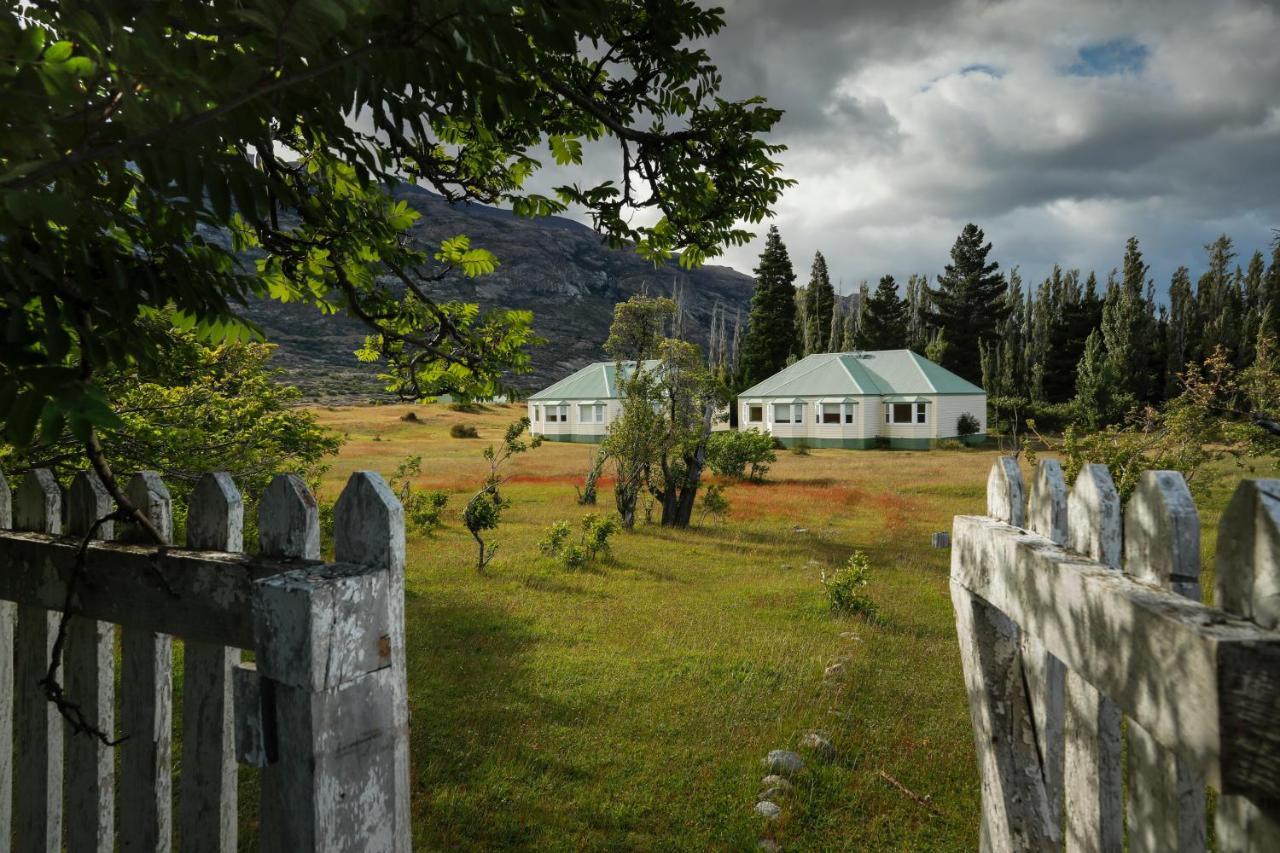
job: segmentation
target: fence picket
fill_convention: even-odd
[[[1138,722],[1128,721],[1128,797],[1130,850],[1139,853],[1166,851],[1203,851],[1206,843],[1205,783],[1202,775],[1157,742]],[[1200,601],[1200,523],[1195,504],[1181,474],[1170,471],[1146,471],[1126,508],[1124,528],[1124,571],[1131,576],[1171,590],[1191,600]],[[1151,660],[1160,660],[1160,650],[1153,649]],[[1133,637],[1132,642],[1143,643],[1147,638]]]
[[[403,507],[391,489],[377,472],[359,471],[352,474],[337,501],[334,511],[334,547],[336,560],[381,568],[389,574],[389,619],[393,699],[394,763],[392,814],[394,821],[392,850],[401,852],[410,850],[411,830],[409,823],[409,779],[407,669],[404,628],[405,586],[405,532]]]
[[[59,621],[57,613],[37,607],[18,607],[15,641],[15,692],[16,706],[15,735],[16,742],[15,773],[20,782],[15,792],[15,846],[22,851],[60,851],[62,840],[63,721],[55,706],[48,702],[40,682],[46,676]],[[14,529],[54,534],[61,534],[61,489],[50,470],[38,469],[30,472],[19,486],[14,501]]]
[[[7,839],[11,837],[12,819],[13,724],[14,720],[14,632],[16,617],[16,605],[12,602],[0,600],[0,838]],[[0,471],[0,530],[7,530],[12,528],[12,499],[8,482]]]
[[[237,773],[234,755],[233,711],[231,670],[239,662],[240,650],[191,640],[184,645],[183,740],[180,824],[183,850],[192,853],[232,853],[237,847]],[[188,509],[187,540],[188,548],[232,552],[243,551],[243,499],[228,473],[203,474],[193,491]]]
[[[318,560],[321,555],[318,504],[303,480],[295,474],[278,474],[272,480],[259,501],[259,549],[262,556],[285,559]],[[281,777],[279,765],[264,763],[260,776],[260,810],[263,815],[279,815],[282,807]],[[282,850],[278,822],[265,820],[261,824],[262,850]],[[274,693],[269,689],[243,692],[262,701],[274,701]],[[274,709],[259,708],[257,717],[274,717]],[[240,678],[250,678],[249,673],[243,673]]]
[[[1016,527],[1025,527],[1025,500],[1026,492],[1022,475],[1016,459],[1011,456],[1000,456],[994,463],[988,478],[987,487],[987,499],[988,515]]]
[[[66,837],[68,850],[108,853],[114,849],[114,750],[91,733],[69,735],[66,756]],[[64,655],[67,695],[78,707],[88,723],[109,736],[115,732],[114,689],[115,626],[110,623],[78,617],[70,620]],[[68,495],[68,533],[80,538],[89,533],[95,521],[111,512],[113,503],[105,487],[95,473],[84,471],[74,477]],[[94,539],[111,539],[114,533],[113,522],[99,524]]]
[[[1115,704],[1077,674],[1067,672],[1064,771],[1066,833],[1069,850],[1102,851],[1120,850],[1123,843],[1123,820],[1120,727],[1121,715]],[[1090,463],[1081,470],[1068,498],[1068,536],[1071,549],[1114,569],[1119,569],[1121,545],[1120,497],[1105,466]]]
[[[1280,628],[1280,480],[1246,480],[1240,484],[1222,516],[1218,536],[1215,583],[1215,601],[1219,609],[1249,619],[1265,629]],[[1223,793],[1218,799],[1215,826],[1219,849],[1255,853],[1280,849],[1280,821],[1275,813],[1266,814],[1247,798]]]
[[[1024,667],[1036,722],[1036,732],[1043,762],[1045,786],[1050,818],[1054,826],[1061,826],[1063,800],[1065,733],[1066,669],[1062,662],[1046,650],[1039,638],[1024,632],[1021,637]],[[1067,542],[1068,494],[1061,467],[1057,460],[1047,459],[1039,462],[1027,504],[1027,525],[1029,530],[1061,546]]]
[[[165,853],[171,849],[172,821],[171,808],[172,636],[125,626],[121,630],[122,671],[121,676],[121,731],[126,740],[121,744],[121,802],[128,813],[122,813],[120,843],[121,849]],[[125,493],[134,506],[146,515],[168,544],[172,541],[172,511],[170,494],[157,472],[140,472],[131,478]],[[154,544],[147,534],[133,525],[124,525],[122,539]]]

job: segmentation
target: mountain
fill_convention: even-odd
[[[673,262],[657,268],[632,251],[609,249],[590,227],[558,216],[526,220],[504,210],[478,205],[450,204],[437,194],[405,184],[392,191],[423,214],[410,235],[425,246],[438,246],[442,240],[461,234],[469,235],[473,246],[489,249],[501,262],[495,273],[476,279],[450,278],[429,288],[432,297],[477,302],[482,308],[499,307],[532,310],[535,329],[547,342],[533,350],[533,372],[510,378],[511,384],[526,391],[536,390],[591,362],[601,360],[614,305],[636,294],[670,295],[680,290],[686,337],[705,346],[713,308],[718,302],[727,309],[730,320],[739,308],[744,324],[754,281],[751,277],[726,267],[708,265],[694,271],[682,270]],[[363,324],[344,315],[325,316],[306,306],[265,301],[248,305],[243,315],[263,328],[269,341],[280,345],[273,362],[311,398],[376,396],[378,365],[360,364],[353,355],[368,331]]]

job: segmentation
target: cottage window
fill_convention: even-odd
[[[603,423],[605,406],[602,404],[579,404],[579,421],[584,424],[597,423]]]
[[[559,422],[564,423],[568,422],[568,405],[558,405],[556,406],[548,406],[546,409],[546,422],[553,423]]]
[[[763,405],[752,404],[747,407],[747,423],[762,423],[764,419]]]
[[[843,404],[837,403],[823,403],[821,406],[821,423],[826,424],[840,424],[842,417],[842,408],[846,408]]]
[[[843,422],[846,424],[852,424],[854,421],[853,413],[855,404],[851,403],[845,403],[843,406]]]
[[[927,424],[926,403],[917,403],[915,406],[915,423],[920,424]]]
[[[913,412],[914,408],[913,404],[907,403],[895,403],[890,405],[890,423],[897,424],[909,424],[914,422]]]
[[[542,420],[541,407],[539,406],[532,406],[532,418],[534,422]]]
[[[774,405],[774,424],[804,423],[804,404],[779,403]]]

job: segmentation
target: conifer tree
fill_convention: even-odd
[[[740,361],[743,389],[755,384],[784,368],[794,349],[796,318],[795,276],[789,256],[776,226],[770,226],[765,246],[755,271],[756,282],[746,331],[742,340]]]
[[[1077,370],[1077,388],[1074,404],[1076,420],[1091,430],[1095,430],[1118,421],[1132,404],[1132,397],[1123,389],[1112,358],[1107,354],[1100,330],[1094,330],[1088,337],[1083,355]]]
[[[1224,234],[1204,248],[1208,255],[1208,268],[1198,281],[1196,298],[1198,313],[1199,346],[1194,354],[1194,360],[1201,361],[1211,355],[1219,345],[1226,350],[1229,358],[1233,358],[1239,343],[1240,301],[1232,268],[1236,255],[1233,242],[1229,236]]]
[[[1009,309],[1005,299],[1007,285],[1004,276],[998,272],[998,264],[987,260],[992,247],[979,227],[971,223],[965,226],[951,250],[951,261],[937,278],[938,288],[930,293],[930,323],[942,332],[946,343],[944,365],[966,379],[978,382],[981,377],[979,341],[997,339],[1000,324],[1005,320]]]
[[[1261,316],[1259,334],[1280,340],[1280,233],[1278,233],[1273,241],[1273,249],[1270,262],[1264,277],[1260,296]]]
[[[867,308],[863,319],[864,329],[863,337],[865,348],[872,350],[884,350],[904,348],[906,344],[907,328],[907,305],[899,296],[896,283],[892,275],[885,275],[880,280],[875,291],[867,301]]]
[[[1178,395],[1178,376],[1185,368],[1190,356],[1192,326],[1196,317],[1196,306],[1188,268],[1182,265],[1174,273],[1170,282],[1169,297],[1170,302],[1166,335],[1166,360],[1164,372],[1164,397],[1168,399]]]
[[[1154,323],[1151,306],[1146,296],[1148,266],[1144,260],[1136,237],[1130,237],[1126,245],[1122,279],[1109,283],[1107,298],[1104,303],[1101,330],[1107,357],[1119,382],[1136,399],[1147,399],[1149,382],[1148,363]]]
[[[827,352],[830,341],[831,318],[835,301],[835,294],[830,279],[825,259],[820,252],[816,252],[811,268],[809,283],[806,289],[805,302],[806,354]]]

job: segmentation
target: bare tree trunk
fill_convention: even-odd
[[[588,505],[595,506],[597,502],[597,486],[598,480],[609,457],[604,448],[600,448],[596,454],[588,471],[584,485],[581,489],[575,488],[578,494],[577,501],[579,505]]]

